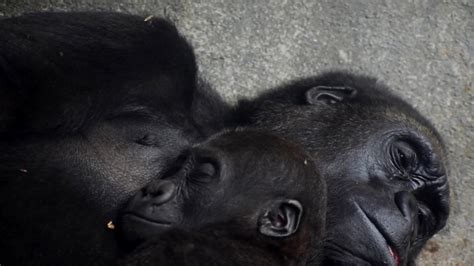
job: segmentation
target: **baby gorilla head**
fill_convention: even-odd
[[[212,231],[222,237],[245,241],[253,246],[277,249],[280,256],[300,261],[304,254],[319,254],[319,252],[306,252],[318,248],[323,237],[325,218],[326,190],[324,181],[319,177],[311,159],[304,150],[275,136],[251,130],[237,130],[220,134],[211,138],[206,142],[196,146],[179,158],[173,167],[162,177],[152,182],[137,193],[129,202],[122,214],[120,221],[121,232],[128,243],[136,244],[177,229],[189,232]]]

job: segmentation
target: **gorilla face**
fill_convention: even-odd
[[[128,113],[89,127],[74,135],[34,134],[24,137],[0,141],[0,172],[2,176],[0,188],[0,230],[3,237],[0,241],[0,249],[5,252],[4,261],[13,263],[30,264],[34,262],[42,265],[59,264],[66,262],[79,265],[97,262],[108,264],[114,259],[118,250],[113,232],[106,229],[105,224],[114,217],[119,206],[139,189],[155,177],[162,174],[168,164],[173,162],[183,149],[187,148],[195,139],[197,134],[184,129],[181,124],[185,121],[156,113],[152,116],[136,113]],[[31,241],[33,235],[36,241]],[[176,121],[171,123],[168,119]]]
[[[274,136],[247,130],[226,132],[211,138],[209,141],[194,147],[184,155],[180,157],[173,167],[161,178],[150,183],[132,198],[123,212],[120,225],[125,238],[130,243],[138,243],[169,231],[171,229],[198,230],[211,226],[222,226],[225,232],[220,234],[247,240],[248,246],[263,241],[271,244],[275,241],[281,245],[291,246],[280,253],[285,254],[296,247],[297,251],[305,249],[311,241],[310,237],[316,237],[320,243],[324,230],[325,210],[325,186],[323,181],[317,174],[312,162],[304,151]],[[320,224],[311,235],[301,228],[306,228],[310,224]],[[299,235],[288,240],[282,240],[296,234]],[[318,197],[313,197],[313,193],[317,193]],[[297,257],[302,254],[290,254]],[[270,237],[265,240],[262,236]]]
[[[1,189],[3,196],[0,204],[9,209],[18,204],[23,215],[11,215],[18,213],[14,211],[3,213],[11,219],[20,219],[28,223],[28,216],[36,217],[40,204],[33,201],[36,196],[47,198],[48,191],[53,190],[61,191],[53,197],[60,199],[53,205],[57,207],[57,213],[64,213],[67,208],[60,203],[72,193],[83,202],[93,202],[93,208],[108,214],[108,219],[112,217],[111,206],[116,206],[154,177],[162,173],[168,164],[174,161],[181,151],[200,136],[195,132],[184,130],[181,123],[170,123],[165,115],[155,114],[153,117],[136,113],[128,113],[87,128],[76,134],[67,136],[34,134],[0,142],[0,146],[5,153],[0,156],[0,171],[4,177]],[[15,204],[9,203],[9,196],[18,194],[29,195]],[[73,219],[75,212],[60,215],[65,219]],[[56,207],[49,205],[48,209],[52,212]],[[97,227],[101,228],[101,222],[97,222]],[[25,169],[24,174],[17,169]],[[55,183],[56,187],[50,186]]]
[[[445,225],[449,211],[449,192],[445,167],[444,149],[439,136],[429,123],[407,104],[391,94],[373,79],[341,73],[330,73],[319,77],[303,80],[267,93],[253,101],[239,103],[244,123],[249,123],[259,127],[270,128],[273,132],[296,140],[306,147],[315,158],[322,174],[328,181],[328,206],[327,223],[328,237],[325,250],[325,264],[405,265],[413,262],[425,242]]]
[[[82,147],[87,154],[88,159],[80,158],[73,159],[81,161],[81,172],[87,171],[95,173],[97,179],[102,179],[106,186],[112,191],[103,195],[102,201],[96,201],[104,204],[104,211],[126,200],[132,193],[158,175],[162,174],[168,165],[176,159],[182,150],[190,146],[192,142],[200,139],[200,135],[185,124],[190,123],[186,118],[169,115],[163,115],[158,112],[153,113],[152,115],[139,112],[132,112],[123,114],[86,129],[81,133],[84,139],[80,141]],[[84,154],[75,155],[71,152],[76,157],[84,156]],[[82,175],[88,176],[84,172]]]
[[[2,19],[0,23],[0,151],[0,246],[2,263],[9,264],[59,265],[63,264],[84,265],[110,265],[119,252],[114,234],[104,226],[115,214],[121,204],[152,179],[162,175],[167,166],[175,160],[182,150],[219,130],[229,108],[209,86],[197,87],[197,69],[193,49],[171,22],[160,18],[145,19],[144,17],[110,12],[43,12]]]
[[[357,136],[357,141],[363,141],[349,151],[338,154],[331,163],[329,160],[325,174],[329,181],[329,195],[330,213],[328,217],[329,233],[326,252],[330,262],[333,258],[339,263],[363,263],[395,265],[403,265],[414,259],[425,242],[445,225],[448,214],[448,191],[445,173],[429,142],[410,129],[398,130],[404,126],[393,124],[394,128],[379,128],[369,136]]]

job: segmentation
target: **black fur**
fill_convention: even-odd
[[[205,138],[204,132],[211,132],[217,128],[209,122],[198,124],[200,113],[213,114],[205,109],[217,110],[225,106],[216,95],[205,101],[212,92],[196,91],[196,64],[192,48],[169,21],[157,18],[146,20],[142,17],[113,13],[38,13],[0,20],[0,146],[0,263],[7,265],[106,265],[115,260],[118,250],[113,230],[108,230],[106,224],[113,219],[119,206],[138,189],[160,174],[183,150]]]
[[[115,13],[37,13],[1,20],[0,24],[1,48],[0,64],[1,68],[2,91],[7,97],[0,98],[8,105],[13,101],[18,103],[2,113],[16,126],[25,129],[43,131],[50,129],[67,133],[76,131],[102,119],[143,108],[176,109],[189,109],[196,86],[196,67],[194,55],[191,47],[170,22],[159,18],[146,21],[141,17]],[[1,124],[5,127],[5,121]]]
[[[109,13],[47,13],[0,20],[0,174],[0,235],[0,262],[8,264],[104,264],[114,260],[118,250],[112,234],[105,230],[105,224],[114,217],[117,207],[137,189],[163,173],[167,165],[192,144],[232,123],[263,129],[303,145],[313,156],[319,171],[328,181],[328,235],[325,264],[360,263],[393,264],[398,256],[402,263],[411,264],[427,240],[444,226],[449,212],[449,194],[446,171],[446,157],[441,139],[430,123],[406,103],[388,92],[384,85],[372,78],[336,72],[290,83],[270,91],[255,99],[240,102],[234,116],[229,115],[229,107],[205,84],[196,88],[196,64],[191,48],[170,23],[161,19],[146,20],[141,17]],[[388,245],[399,255],[391,256]],[[409,158],[400,160],[400,153]]]

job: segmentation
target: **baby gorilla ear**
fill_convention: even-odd
[[[268,208],[264,211],[258,222],[259,232],[264,235],[274,237],[285,237],[289,236],[293,234],[298,230],[303,211],[302,205],[296,200],[290,200],[279,200],[275,202]]]
[[[321,102],[328,104],[334,104],[342,101],[346,99],[354,97],[356,93],[356,89],[349,87],[337,87],[321,86],[317,86],[311,88],[307,90],[305,95],[307,103],[312,105]]]

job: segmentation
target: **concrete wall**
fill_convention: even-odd
[[[270,87],[290,79],[314,74],[332,68],[341,68],[374,75],[387,83],[431,120],[443,135],[448,146],[452,171],[450,177],[452,197],[452,215],[446,228],[430,242],[419,260],[421,265],[472,265],[474,261],[474,171],[473,126],[474,108],[474,2],[470,0],[426,0],[392,1],[292,0],[279,1],[169,0],[0,0],[0,15],[14,15],[29,11],[52,10],[110,10],[144,15],[167,16],[176,22],[180,29],[194,45],[202,72],[215,87],[230,100],[234,101],[239,95],[252,96]]]

